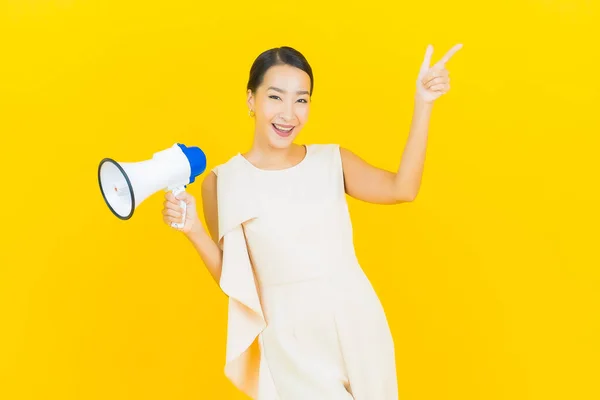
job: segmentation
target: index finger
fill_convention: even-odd
[[[445,65],[455,53],[463,47],[463,45],[462,44],[458,44],[454,46],[434,65],[438,67]]]
[[[168,201],[178,203],[178,201],[175,197],[173,193],[171,191],[167,191],[165,194],[165,197]]]

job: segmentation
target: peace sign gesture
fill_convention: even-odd
[[[432,52],[433,54],[433,45],[428,45],[426,52],[425,57],[420,69],[417,81],[417,96],[427,103],[431,103],[449,91],[450,87],[449,71],[444,66],[456,52],[462,48],[462,44],[457,44],[448,51],[437,63],[430,67]]]

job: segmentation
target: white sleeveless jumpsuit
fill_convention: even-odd
[[[382,305],[355,257],[351,222],[347,208],[339,146],[333,144],[307,145],[307,155],[298,165],[282,170],[264,170],[257,168],[239,153],[227,162],[216,167],[219,223],[219,245],[223,250],[223,265],[220,286],[229,299],[225,374],[236,387],[254,400],[398,400],[394,344]]]

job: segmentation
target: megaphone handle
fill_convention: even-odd
[[[186,213],[187,209],[186,207],[186,203],[182,200],[180,200],[180,206],[183,210],[183,214],[182,223],[177,223],[173,222],[172,221],[171,226],[177,228],[183,228],[185,223]],[[171,189],[172,193],[176,196],[181,193],[185,191],[185,186],[179,186]]]

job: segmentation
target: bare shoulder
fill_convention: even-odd
[[[371,166],[361,157],[355,152],[345,147],[339,146],[339,151],[343,169],[345,173],[354,174],[363,174],[369,170]]]
[[[339,146],[340,157],[341,156],[342,157],[342,161],[355,162],[359,162],[361,159],[356,153],[352,151],[345,147]]]
[[[217,173],[215,171],[211,171],[205,175],[203,180],[202,183],[202,188],[203,192],[206,190],[213,190],[213,188],[216,192],[217,177]]]
[[[395,181],[396,173],[376,166],[368,162],[353,151],[340,146],[340,154],[343,172],[345,188],[347,194],[356,199],[370,203],[379,204],[397,204],[404,201],[399,199],[396,194]]]
[[[212,171],[206,174],[202,182],[201,189],[203,208],[203,213],[210,234],[213,240],[216,242],[218,241],[218,212],[217,189],[217,177],[216,172]]]

